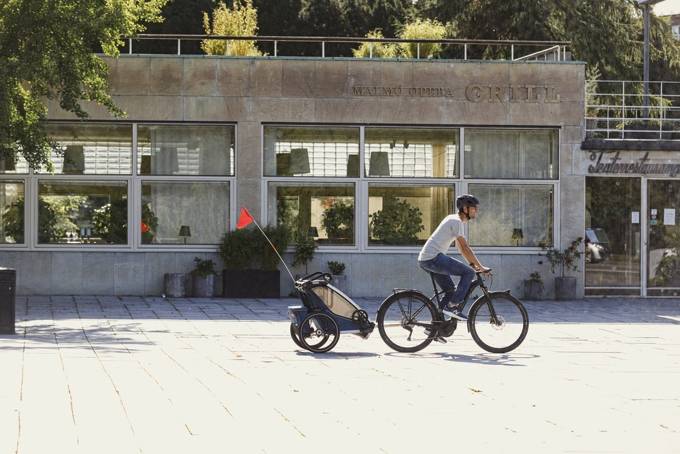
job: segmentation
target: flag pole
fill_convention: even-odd
[[[296,281],[286,264],[285,262],[280,255],[276,248],[260,226],[254,218],[252,218],[253,221],[257,227],[267,240],[272,247],[276,254],[279,258],[281,262],[284,266],[294,284]]]

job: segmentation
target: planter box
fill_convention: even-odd
[[[571,300],[576,298],[576,285],[577,281],[575,277],[555,277],[555,299],[560,300]]]
[[[343,275],[332,275],[332,280],[331,284],[340,290],[347,295],[350,296],[349,294],[350,290],[347,275],[341,274]]]
[[[533,281],[527,280],[523,280],[524,290],[524,300],[541,300],[543,297],[543,286],[542,282]]]
[[[280,272],[277,270],[224,270],[223,275],[223,296],[227,298],[280,298]]]
[[[187,273],[165,273],[164,276],[164,297],[187,297]]]
[[[209,275],[205,277],[198,276],[196,275],[192,275],[193,289],[193,296],[198,297],[214,297],[214,291],[215,275]]]

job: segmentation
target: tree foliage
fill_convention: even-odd
[[[227,7],[225,3],[220,3],[212,13],[212,22],[207,12],[203,16],[204,30],[206,34],[238,36],[252,36],[257,34],[258,27],[257,22],[257,9],[253,7],[252,0],[236,0],[231,8]],[[252,56],[257,56],[261,55],[254,41],[240,40],[236,41],[214,40],[204,40],[201,46],[205,53],[209,55]]]
[[[42,165],[51,168],[49,153],[54,146],[46,135],[43,123],[48,114],[44,99],[56,99],[61,108],[83,118],[88,116],[80,103],[92,100],[102,105],[115,115],[124,115],[107,92],[108,66],[92,49],[101,49],[108,55],[116,56],[124,38],[143,31],[144,23],[162,20],[159,13],[166,0],[109,0],[105,1],[87,0],[3,0],[0,4],[0,152],[9,155],[22,154],[32,168],[36,169]]]
[[[435,18],[443,22],[454,24],[457,31],[457,37],[469,39],[532,40],[571,40],[570,50],[574,58],[592,65],[597,64],[604,80],[636,80],[642,77],[642,14],[635,0],[418,0],[417,5],[418,13],[425,17]],[[651,80],[676,80],[680,75],[680,44],[672,38],[669,24],[652,14],[651,21]]]

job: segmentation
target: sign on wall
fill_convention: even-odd
[[[582,161],[582,169],[588,174],[612,174],[616,175],[629,174],[652,175],[660,175],[672,177],[676,177],[680,172],[680,152],[670,152],[666,151],[652,152],[626,151],[594,151],[589,152],[587,161]]]
[[[561,100],[557,87],[544,85],[512,85],[508,86],[494,85],[468,85],[464,87],[414,87],[392,86],[350,86],[350,95],[357,97],[404,97],[427,98],[453,98],[475,103],[557,103]]]

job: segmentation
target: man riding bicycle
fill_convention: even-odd
[[[463,224],[477,217],[479,201],[474,195],[466,194],[456,198],[457,214],[449,215],[444,218],[426,242],[419,255],[418,260],[420,267],[429,272],[445,293],[440,303],[442,312],[446,316],[467,322],[467,317],[463,315],[461,305],[475,276],[475,272],[489,273],[491,269],[483,267],[469,246],[463,234]],[[453,241],[456,245],[459,251],[469,265],[445,254]],[[457,289],[450,275],[460,276]]]

